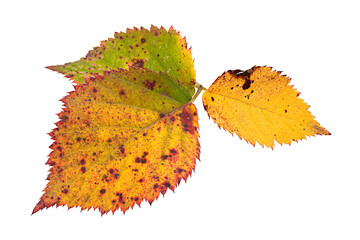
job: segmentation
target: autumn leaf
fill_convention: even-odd
[[[55,142],[50,147],[52,151],[47,162],[51,167],[47,185],[42,196],[32,212],[35,213],[44,208],[66,205],[70,208],[79,206],[83,209],[99,209],[102,214],[120,209],[124,212],[145,200],[151,203],[169,189],[174,190],[182,179],[186,180],[191,174],[199,157],[198,126],[197,108],[191,103],[194,87],[188,84],[194,81],[192,63],[188,62],[190,52],[186,48],[186,44],[181,46],[183,40],[172,28],[166,36],[165,30],[152,27],[151,31],[143,30],[128,30],[127,35],[123,33],[118,34],[116,40],[108,40],[104,51],[98,49],[90,52],[86,58],[80,60],[98,69],[112,69],[116,70],[85,72],[78,62],[49,68],[62,72],[76,81],[75,90],[62,99],[65,108],[59,115],[60,120],[50,135]],[[105,61],[106,56],[119,54],[110,50],[109,43],[117,46],[139,48],[140,52],[135,53],[130,50],[119,55],[127,60],[117,62],[118,66],[109,60]],[[102,59],[92,59],[97,54],[103,54]],[[174,50],[176,57],[169,58]],[[132,59],[134,53],[137,59]],[[147,43],[149,47],[142,47]],[[127,57],[128,52],[133,55]]]
[[[54,142],[50,147],[52,151],[47,162],[50,166],[49,181],[40,200],[35,206],[33,213],[52,206],[80,207],[82,209],[99,209],[102,215],[119,209],[124,212],[144,201],[152,202],[169,189],[173,191],[183,178],[186,181],[193,171],[200,152],[198,126],[198,117],[196,108],[192,103],[204,89],[203,102],[207,113],[219,126],[253,144],[257,142],[263,146],[274,147],[274,139],[281,144],[299,140],[316,134],[325,135],[330,133],[318,124],[308,110],[309,106],[298,97],[299,93],[289,85],[290,79],[267,67],[255,67],[246,71],[235,70],[224,73],[207,89],[196,82],[193,60],[185,39],[171,27],[168,31],[152,26],[150,30],[142,28],[127,29],[126,33],[115,33],[115,37],[101,42],[100,46],[93,49],[85,57],[73,62],[47,68],[63,74],[75,83],[74,90],[61,100],[65,105],[59,116],[60,120],[50,134]]]
[[[159,28],[151,26],[150,31],[144,28],[138,29],[129,29],[125,32],[115,33],[115,37],[101,42],[100,46],[95,48],[87,53],[86,57],[74,62],[63,64],[65,65],[50,66],[49,69],[65,74],[65,76],[71,78],[78,83],[84,83],[84,78],[89,77],[94,74],[98,74],[102,75],[103,71],[122,69],[129,69],[129,66],[145,67],[156,72],[164,72],[172,78],[181,82],[191,95],[194,94],[195,75],[194,64],[190,49],[188,49],[186,39],[182,37],[172,26],[167,32],[163,27]]]
[[[203,95],[203,101],[204,107],[208,114],[218,126],[223,128],[232,134],[236,133],[239,137],[244,139],[254,145],[257,141],[260,145],[273,148],[275,139],[280,144],[289,144],[293,141],[304,139],[306,136],[323,135],[331,134],[319,124],[308,110],[309,107],[302,99],[298,98],[299,93],[290,84],[290,78],[281,74],[280,72],[274,71],[269,67],[260,67],[256,66],[246,71],[236,70],[229,70],[216,79],[216,80]]]

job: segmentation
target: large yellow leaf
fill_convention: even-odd
[[[158,197],[160,193],[165,194],[168,188],[172,190],[180,183],[181,179],[186,180],[194,169],[196,160],[199,156],[198,127],[198,118],[195,106],[189,102],[191,96],[188,90],[166,74],[154,72],[143,68],[132,67],[128,70],[124,70],[104,72],[104,76],[99,75],[85,80],[85,84],[76,85],[75,90],[63,99],[65,106],[64,110],[59,114],[61,120],[57,123],[57,127],[50,134],[55,141],[51,147],[52,152],[47,163],[52,166],[48,178],[49,182],[40,200],[34,209],[33,213],[54,205],[58,206],[67,205],[69,208],[79,206],[83,209],[98,208],[103,214],[120,208],[123,212],[145,200],[151,203]]]
[[[289,84],[290,78],[281,74],[280,72],[274,71],[269,67],[260,67],[256,66],[246,71],[236,70],[229,70],[216,79],[216,80],[203,95],[203,101],[204,107],[208,114],[218,125],[231,133],[236,133],[239,137],[244,139],[254,145],[257,141],[262,146],[274,147],[274,140],[281,144],[290,144],[292,140],[295,141],[305,138],[306,136],[323,135],[330,135],[328,131],[319,125],[312,114],[308,110],[309,107],[302,99],[298,98],[299,93]]]

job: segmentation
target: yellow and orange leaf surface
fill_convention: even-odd
[[[171,97],[170,91],[161,91],[166,88],[166,84],[169,79],[166,75],[157,74],[145,69],[133,68],[129,71],[125,70],[105,72],[105,76],[99,76],[89,79],[85,79],[86,83],[75,86],[75,90],[62,100],[65,104],[65,108],[59,115],[61,120],[51,134],[55,141],[51,148],[53,150],[47,163],[52,166],[48,178],[49,182],[41,199],[34,209],[34,213],[45,207],[66,205],[70,208],[78,205],[83,209],[98,208],[102,213],[113,212],[119,208],[124,212],[135,204],[139,205],[144,200],[152,202],[158,197],[160,193],[164,194],[169,187],[172,191],[182,179],[186,180],[194,169],[196,160],[199,156],[198,129],[198,120],[196,108],[193,104],[184,104]],[[159,88],[149,87],[148,82],[151,75]]]
[[[176,31],[171,28],[168,32],[162,28],[151,27],[151,31],[134,29],[117,35],[116,40],[112,39],[102,43],[103,48],[90,51],[87,58],[60,66],[49,67],[50,69],[61,72],[78,83],[74,91],[62,99],[64,106],[63,111],[59,114],[60,120],[50,134],[54,142],[51,146],[52,151],[47,162],[51,167],[47,185],[42,196],[32,212],[35,213],[44,208],[66,205],[70,208],[78,206],[82,209],[99,209],[102,214],[119,209],[124,212],[143,201],[148,201],[150,204],[168,189],[174,190],[182,179],[186,180],[193,172],[200,149],[198,138],[198,117],[196,108],[191,102],[193,91],[194,71],[190,53],[184,41]],[[115,64],[108,55],[117,55],[122,47],[128,49],[116,60],[118,65],[111,65],[109,71],[92,71],[92,69],[106,69],[108,64]],[[175,52],[176,57],[168,58]],[[175,61],[172,65],[168,62]]]
[[[236,70],[231,70],[226,72],[219,77],[215,81],[203,95],[203,101],[204,107],[208,114],[218,126],[223,128],[232,134],[236,133],[239,137],[244,139],[254,145],[257,141],[260,145],[273,148],[275,139],[280,144],[290,144],[291,142],[306,138],[306,136],[323,135],[330,135],[328,131],[319,125],[312,114],[308,110],[309,107],[302,99],[298,98],[299,93],[290,84],[290,78],[281,74],[280,72],[274,71],[269,67],[260,67],[256,66],[246,71]]]

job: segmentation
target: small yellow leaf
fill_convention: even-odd
[[[255,66],[247,71],[235,70],[229,70],[216,79],[216,80],[203,95],[203,101],[204,107],[208,114],[218,126],[223,128],[232,134],[236,133],[239,137],[244,139],[254,145],[257,141],[260,145],[273,148],[275,139],[280,144],[290,144],[292,140],[295,141],[303,139],[307,136],[322,135],[330,135],[330,133],[317,122],[314,117],[308,110],[309,106],[302,99],[298,98],[299,93],[289,84],[290,78],[276,71],[272,71],[272,67],[261,67]]]

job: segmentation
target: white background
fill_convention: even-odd
[[[277,239],[360,239],[359,86],[360,41],[359,32],[359,7],[355,1],[194,1],[70,1],[2,1],[0,5],[1,34],[0,41],[1,80],[0,91],[0,194],[1,239]],[[268,65],[287,74],[305,101],[311,105],[310,109],[322,126],[331,132],[332,136],[319,136],[287,146],[276,145],[274,150],[254,147],[218,128],[208,117],[202,106],[201,97],[196,100],[200,121],[201,162],[197,164],[195,173],[173,192],[169,191],[150,206],[146,202],[123,215],[119,212],[102,216],[98,211],[83,211],[62,207],[43,210],[31,216],[32,209],[38,201],[45,186],[49,167],[45,165],[52,141],[48,135],[58,119],[56,115],[61,109],[60,98],[73,89],[69,80],[43,67],[73,61],[86,55],[87,51],[118,31],[123,31],[134,26],[150,28],[151,24],[168,28],[172,25],[186,37],[192,50],[198,82],[207,87],[227,69],[247,69],[255,65]]]

